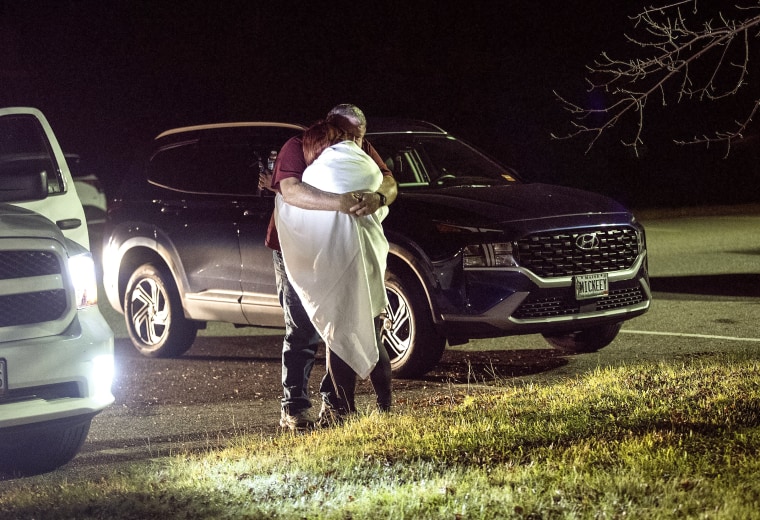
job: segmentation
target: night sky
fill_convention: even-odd
[[[237,120],[272,120],[311,123],[338,102],[353,102],[369,116],[394,116],[426,119],[475,144],[520,171],[525,178],[585,186],[639,204],[631,189],[640,182],[642,169],[652,180],[651,165],[632,160],[611,134],[585,155],[585,140],[553,141],[549,133],[566,130],[569,117],[554,99],[554,89],[581,101],[585,98],[584,69],[601,51],[619,47],[640,2],[606,0],[568,1],[474,1],[449,3],[428,1],[323,2],[315,1],[150,1],[64,0],[47,2],[0,0],[0,105],[33,105],[45,111],[65,148],[92,160],[104,178],[116,177],[125,170],[137,147],[163,130],[180,125]],[[661,189],[673,189],[667,181]]]

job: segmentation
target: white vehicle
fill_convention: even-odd
[[[104,224],[106,220],[107,206],[107,197],[102,185],[98,177],[89,171],[87,166],[78,154],[72,154],[66,153],[65,158],[68,166],[72,175],[75,187],[80,200],[83,206],[88,226],[96,226]]]
[[[78,453],[87,435],[93,417],[113,402],[111,387],[113,376],[113,334],[97,307],[97,287],[84,213],[61,149],[45,117],[38,110],[30,108],[0,108],[0,472],[27,474],[48,471],[68,462]]]

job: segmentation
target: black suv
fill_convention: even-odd
[[[370,120],[367,136],[394,173],[400,193],[383,225],[390,244],[386,281],[391,326],[383,335],[396,377],[419,377],[438,363],[446,344],[462,344],[470,339],[541,333],[552,346],[576,352],[591,351],[604,347],[616,337],[623,321],[647,312],[651,301],[644,230],[631,213],[616,202],[598,194],[553,185],[525,183],[512,171],[434,125],[422,121]],[[275,123],[233,123],[180,128],[158,135],[139,170],[109,209],[103,261],[105,291],[112,306],[124,314],[133,343],[145,356],[179,356],[193,344],[197,329],[209,320],[259,326],[283,326],[282,313],[277,299],[271,254],[263,242],[273,205],[272,195],[257,188],[258,175],[287,138],[303,130],[301,126]]]

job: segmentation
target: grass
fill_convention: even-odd
[[[448,518],[452,519],[505,518],[760,518],[760,362],[750,357],[719,355],[688,362],[606,368],[560,382],[505,385],[495,392],[477,392],[411,405],[389,415],[364,414],[337,429],[270,438],[243,436],[227,449],[179,455],[136,466],[101,480],[64,483],[53,486],[17,485],[0,495],[0,518],[108,518],[112,519],[173,518],[335,518]]]

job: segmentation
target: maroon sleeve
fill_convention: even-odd
[[[280,181],[287,178],[296,178],[300,181],[306,166],[302,148],[302,141],[301,136],[297,136],[288,140],[279,151],[275,164],[272,180],[272,187],[278,191]],[[274,218],[274,214],[272,214],[269,223],[265,240],[265,245],[271,249],[279,251],[280,249],[279,239]]]
[[[279,190],[279,184],[283,179],[292,178],[301,179],[306,168],[306,163],[303,153],[301,136],[297,136],[288,140],[283,146],[278,154],[272,178],[272,188]]]
[[[393,177],[392,173],[389,169],[384,161],[374,147],[365,139],[363,139],[362,148],[377,164],[381,171],[384,176],[389,176]]]

